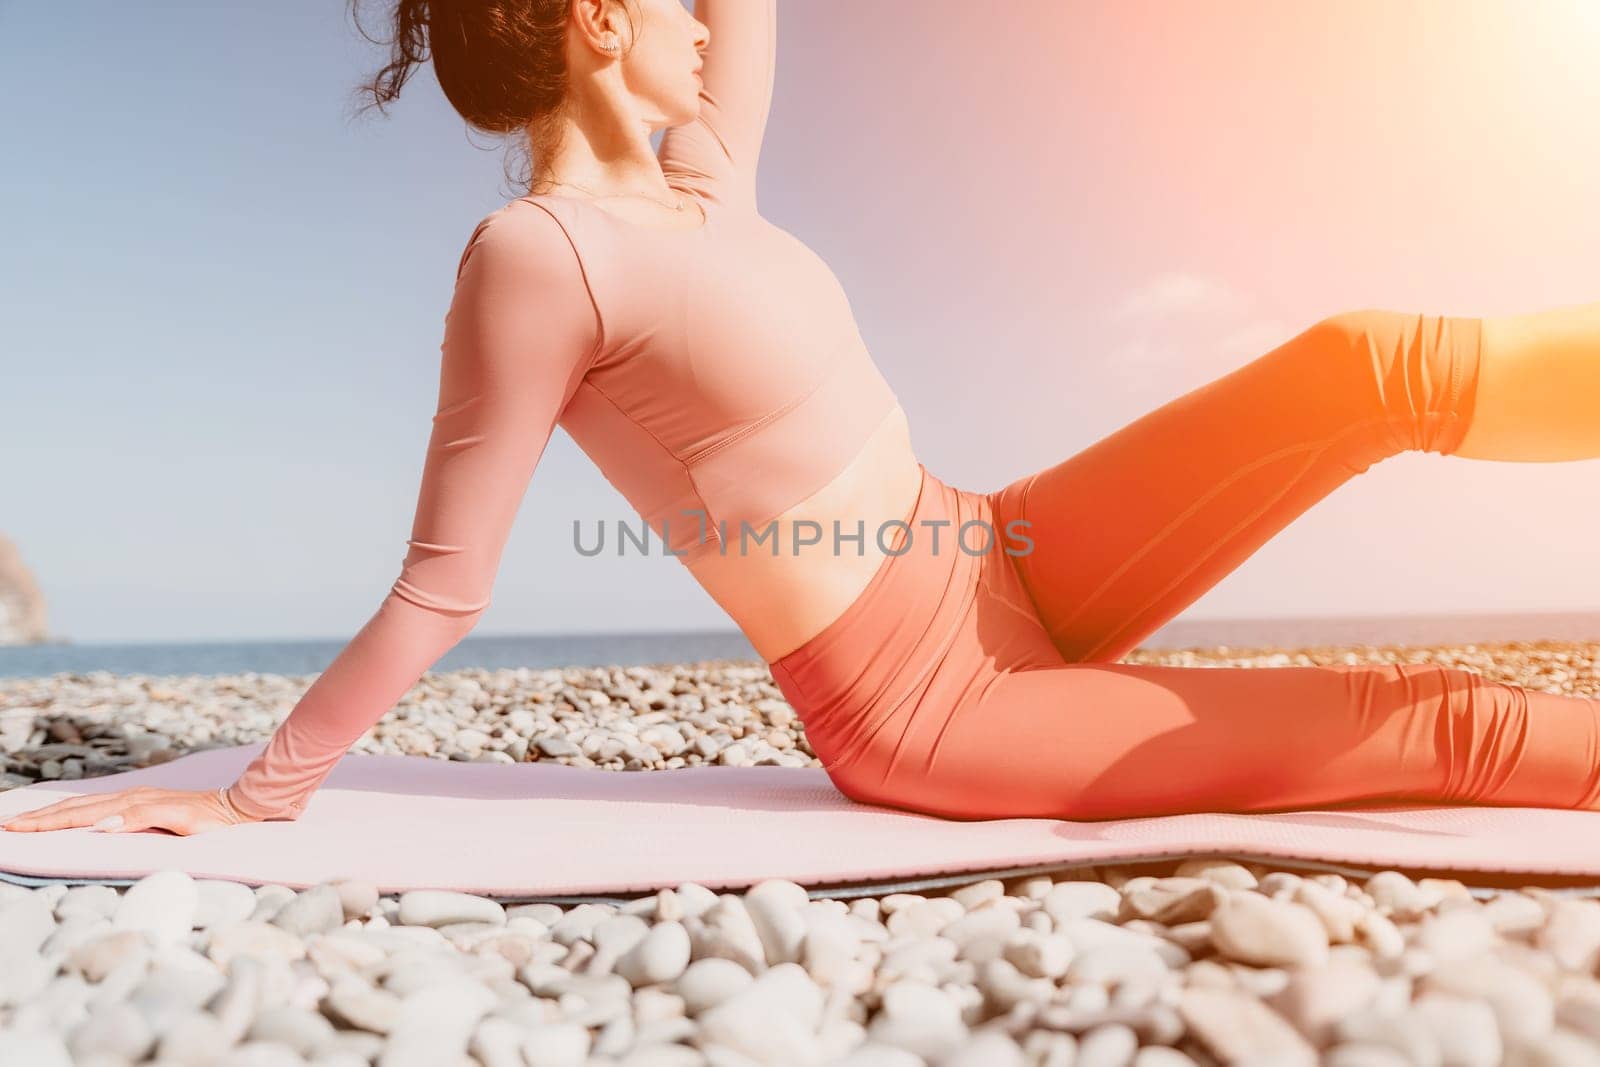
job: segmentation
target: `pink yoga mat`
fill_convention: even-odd
[[[81,881],[134,879],[170,867],[201,877],[302,887],[341,877],[363,878],[386,892],[440,887],[518,900],[637,893],[692,881],[714,889],[737,890],[767,878],[788,878],[824,896],[842,884],[864,891],[970,881],[984,875],[1208,855],[1410,870],[1515,874],[1510,885],[1541,881],[1540,876],[1583,876],[1600,882],[1600,812],[1531,808],[1377,805],[1249,815],[1219,813],[1087,822],[1044,819],[950,820],[852,802],[836,790],[820,768],[696,767],[667,771],[622,772],[544,763],[503,765],[353,753],[338,765],[298,821],[249,824],[189,837],[155,831],[109,835],[85,828],[44,833],[0,833],[0,877]],[[206,789],[231,782],[262,745],[201,751],[151,768],[84,780],[41,783],[0,794],[0,814],[8,815],[62,798],[143,784]]]

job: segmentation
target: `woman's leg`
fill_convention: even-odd
[[[807,735],[840,791],[857,800],[957,818],[1126,818],[1195,812],[1281,810],[1375,801],[1600,809],[1600,699],[1533,691],[1462,669],[1420,662],[1260,668],[1069,662],[1064,660],[1002,546],[997,540],[983,557],[915,552],[901,556],[818,642],[774,665],[774,676],[803,716]],[[913,526],[942,521],[955,531],[974,521],[999,526],[986,497],[938,488],[916,512]]]
[[[1034,547],[1014,563],[1061,653],[1071,662],[1114,662],[1203,594],[1307,509],[1372,464],[1406,450],[1499,460],[1556,460],[1600,457],[1600,303],[1517,316],[1477,318],[1362,310],[1329,317],[1241,368],[1171,401],[1064,461],[991,493],[998,525],[1024,518]]]
[[[1481,370],[1476,409],[1468,433],[1454,453],[1458,456],[1491,460],[1544,462],[1600,458],[1600,305],[1600,301],[1584,305],[1564,307],[1523,315],[1486,317],[1483,321]]]
[[[1012,576],[1033,602],[1041,628],[1066,661],[999,666],[970,702],[956,702],[937,717],[937,732],[905,758],[877,757],[844,769],[843,789],[856,798],[961,818],[1044,816],[1091,819],[1224,810],[1271,810],[1372,800],[1600,808],[1600,700],[1543,693],[1430,664],[1380,664],[1262,669],[1169,667],[1114,662],[1311,505],[1373,463],[1407,449],[1454,454],[1468,432],[1480,388],[1480,320],[1365,311],[1327,319],[1247,366],[1164,406],[1063,463],[989,494],[996,528],[1027,518],[1035,551],[1010,558]],[[1548,456],[1552,450],[1503,415],[1488,458]],[[1573,408],[1561,440],[1580,440],[1589,422]],[[1526,365],[1545,350],[1524,331],[1518,348]]]
[[[985,686],[981,698],[960,707],[942,723],[935,748],[925,744],[895,765],[881,758],[846,769],[840,788],[856,799],[956,818],[1038,817],[1095,820],[1202,812],[1290,810],[1355,802],[1471,804],[1600,809],[1600,700],[1524,690],[1468,671],[1421,663],[1258,668],[1067,663],[1002,672]]]
[[[1152,411],[1055,466],[1025,477],[992,494],[998,528],[1021,518],[1033,550],[1011,558],[1058,647],[1069,662],[1114,662],[1208,590],[1308,508],[1376,462],[1404,451],[1453,452],[1472,418],[1480,366],[1480,319],[1366,310],[1327,317],[1261,357]]]

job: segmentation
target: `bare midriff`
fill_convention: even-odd
[[[905,534],[894,524],[911,513],[921,482],[921,468],[912,448],[906,414],[897,404],[853,461],[821,489],[771,521],[775,535],[757,543],[753,537],[743,545],[733,536],[723,552],[712,552],[685,564],[700,584],[732,618],[761,657],[769,663],[798,648],[840,616],[861,591]],[[836,522],[840,535],[836,549],[833,533]],[[795,526],[808,520],[818,526]]]

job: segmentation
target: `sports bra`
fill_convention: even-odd
[[[866,350],[842,286],[817,254],[743,202],[708,203],[703,226],[675,231],[634,225],[583,201],[536,195],[515,201],[491,216],[474,240],[498,245],[496,259],[531,265],[565,257],[563,286],[545,286],[529,316],[569,319],[554,331],[568,349],[553,352],[536,340],[522,346],[539,363],[535,377],[521,376],[522,395],[568,396],[557,420],[666,547],[687,565],[708,554],[740,552],[742,529],[758,533],[773,519],[832,482],[897,406],[897,399]],[[525,410],[523,432],[548,431],[549,407]]]
[[[754,171],[771,98],[776,0],[698,0],[697,13],[712,32],[704,57],[699,117],[664,132],[658,157],[667,180],[699,204],[704,222],[692,230],[633,223],[582,199],[536,194],[510,201],[476,223],[460,258],[443,332],[438,396],[412,530],[399,575],[375,613],[310,687],[262,751],[227,791],[230,802],[253,818],[295,817],[339,758],[416,683],[421,674],[470,631],[489,605],[500,558],[525,490],[557,424],[563,427],[672,554],[688,564],[713,552],[737,553],[745,523],[753,533],[834,480],[900,405],[861,340],[847,296],[829,267],[802,242],[758,214]]]

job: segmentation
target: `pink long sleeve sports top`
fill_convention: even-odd
[[[399,576],[376,612],[313,684],[263,750],[227,792],[233,804],[253,818],[296,817],[339,758],[475,625],[487,607],[506,540],[529,480],[556,425],[562,425],[665,545],[687,564],[737,538],[743,521],[757,529],[833,481],[899,404],[862,343],[846,295],[830,268],[804,244],[757,213],[754,177],[773,84],[777,0],[698,0],[697,14],[712,32],[704,57],[699,117],[664,133],[658,158],[670,183],[694,196],[705,218],[698,229],[667,229],[629,222],[583,199],[534,195],[511,201],[479,222],[466,243],[444,326],[439,392],[412,531]]]

